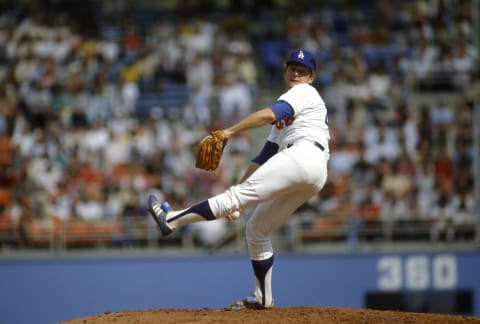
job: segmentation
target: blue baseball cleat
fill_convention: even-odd
[[[154,219],[158,226],[163,236],[166,236],[172,233],[175,230],[167,223],[166,218],[168,212],[174,210],[167,202],[163,202],[160,206],[156,197],[151,194],[148,199],[148,211]]]

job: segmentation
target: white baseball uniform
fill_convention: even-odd
[[[255,295],[258,300],[263,300],[263,305],[273,305],[273,299],[271,291],[271,279],[273,259],[273,250],[270,237],[273,231],[279,228],[296,209],[321,190],[327,179],[327,165],[329,157],[328,143],[330,138],[329,133],[327,111],[324,101],[313,86],[305,83],[294,86],[279,97],[278,101],[286,101],[293,109],[295,115],[287,120],[278,121],[273,125],[269,135],[267,141],[278,144],[279,151],[271,157],[263,164],[244,182],[230,188],[225,192],[208,200],[211,209],[216,218],[225,217],[236,210],[248,208],[257,205],[246,226],[246,237],[249,253],[255,271],[260,268],[254,263],[269,259],[263,274],[256,274],[256,284]]]
[[[249,253],[256,279],[254,295],[227,307],[231,309],[254,308],[268,308],[273,306],[273,299],[271,289],[271,276],[273,264],[273,250],[270,237],[273,231],[279,228],[296,209],[321,190],[327,179],[327,165],[329,157],[328,143],[330,138],[328,124],[327,109],[323,100],[315,88],[305,81],[312,80],[316,67],[314,54],[303,50],[293,50],[286,62],[285,71],[285,81],[291,88],[278,98],[277,102],[271,107],[275,120],[264,147],[258,156],[253,159],[259,166],[244,182],[231,187],[223,193],[180,211],[175,211],[165,203],[159,205],[154,197],[149,198],[149,211],[155,219],[164,235],[171,233],[174,229],[193,222],[205,220],[212,220],[228,216],[237,211],[256,206],[246,226],[246,236]],[[266,112],[270,121],[274,118],[266,108],[259,112],[258,120],[245,120],[243,127],[262,124],[261,111]]]
[[[327,179],[327,165],[329,157],[328,145],[329,137],[327,110],[324,102],[314,87],[305,82],[292,87],[278,98],[277,102],[272,108],[277,118],[268,136],[266,146],[275,148],[261,158],[260,166],[243,182],[230,188],[223,193],[184,210],[169,212],[167,221],[171,226],[178,227],[195,221],[212,220],[228,216],[236,211],[256,206],[246,226],[246,236],[249,253],[256,277],[255,296],[256,300],[261,300],[261,305],[268,307],[274,306],[271,290],[271,274],[273,262],[273,250],[270,237],[273,231],[279,228],[296,209],[321,190]],[[279,116],[284,116],[285,120],[278,120]]]

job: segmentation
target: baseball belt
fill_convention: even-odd
[[[321,150],[324,151],[325,151],[325,149],[323,145],[315,141],[312,143]],[[289,148],[294,145],[294,143],[290,143],[285,147]]]

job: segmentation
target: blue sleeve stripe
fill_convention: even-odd
[[[251,160],[251,161],[261,165],[267,161],[267,160],[278,152],[278,148],[279,148],[278,144],[277,144],[273,142],[267,141],[266,142],[263,148],[259,154]]]
[[[289,118],[294,116],[294,111],[290,104],[287,102],[282,100],[278,100],[271,108],[274,113],[276,117],[276,120],[285,120]]]

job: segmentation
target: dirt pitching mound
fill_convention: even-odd
[[[467,323],[471,324],[480,323],[480,318],[461,316],[392,311],[387,311],[325,307],[279,307],[274,309],[264,310],[253,310],[231,311],[216,309],[201,309],[197,310],[187,309],[136,310],[132,311],[111,312],[62,322],[64,324],[102,324],[107,323],[124,324],[143,323],[141,324],[174,323],[260,323],[264,324],[275,323],[369,323],[407,323],[411,324],[446,323]]]

